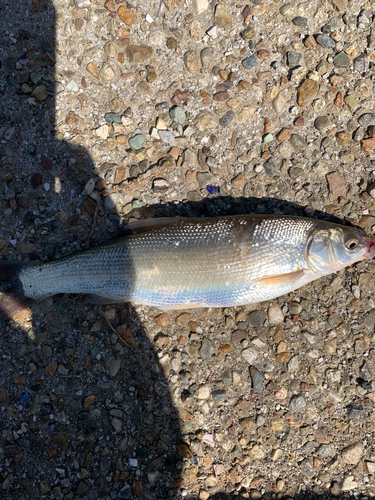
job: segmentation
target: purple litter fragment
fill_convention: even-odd
[[[207,185],[209,186],[206,186],[206,191],[207,189],[208,193],[212,195],[217,193],[219,191],[219,187],[211,185]]]

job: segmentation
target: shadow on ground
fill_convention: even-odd
[[[181,494],[170,485],[183,474],[183,461],[176,447],[183,442],[177,410],[173,406],[167,380],[149,337],[136,314],[128,305],[104,308],[107,316],[115,326],[131,336],[136,344],[132,349],[123,344],[109,328],[97,308],[87,305],[84,300],[63,296],[34,309],[34,315],[28,322],[27,333],[8,324],[2,324],[0,371],[0,405],[1,411],[0,466],[1,498],[9,500],[35,498],[73,499],[128,498],[135,496],[146,499],[176,498]],[[17,241],[17,250],[27,259],[53,259],[64,245],[62,225],[67,224],[70,248],[84,246],[74,223],[78,213],[73,196],[96,171],[87,151],[55,138],[55,97],[61,88],[55,81],[55,12],[51,1],[3,0],[0,5],[1,93],[4,105],[0,113],[2,199],[1,220],[5,239]],[[213,198],[197,204],[149,207],[140,212],[140,217],[175,216],[203,216],[256,212],[303,214],[302,208],[282,200]],[[103,220],[99,218],[93,241],[100,242],[115,234],[100,230]],[[248,498],[232,493],[212,493],[210,498],[218,500]],[[296,495],[293,500],[331,498],[311,493]],[[27,237],[19,243],[18,238],[24,233]],[[229,490],[234,491],[234,485],[226,485]],[[64,77],[69,81],[69,69]]]

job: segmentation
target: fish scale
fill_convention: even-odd
[[[18,277],[22,287],[22,298],[37,300],[60,293],[86,293],[108,303],[116,301],[131,301],[139,304],[170,308],[183,308],[207,306],[227,307],[265,301],[290,292],[305,284],[360,260],[372,256],[374,252],[374,241],[362,231],[318,220],[300,217],[265,215],[242,215],[196,219],[165,219],[141,222],[130,226],[134,234],[57,261],[35,266],[22,267]],[[358,241],[358,247],[351,252],[344,246],[349,237]]]

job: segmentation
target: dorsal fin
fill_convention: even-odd
[[[135,232],[139,232],[146,231],[153,228],[160,227],[166,227],[171,225],[176,224],[181,221],[188,221],[193,219],[186,217],[163,217],[159,218],[139,220],[132,220],[126,227],[126,229],[131,231],[135,233]]]

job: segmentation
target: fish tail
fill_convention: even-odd
[[[37,300],[27,297],[25,294],[22,283],[19,277],[21,270],[26,266],[30,266],[30,263],[25,263],[11,262],[4,260],[0,260],[0,322],[10,318],[19,312],[31,306]]]

